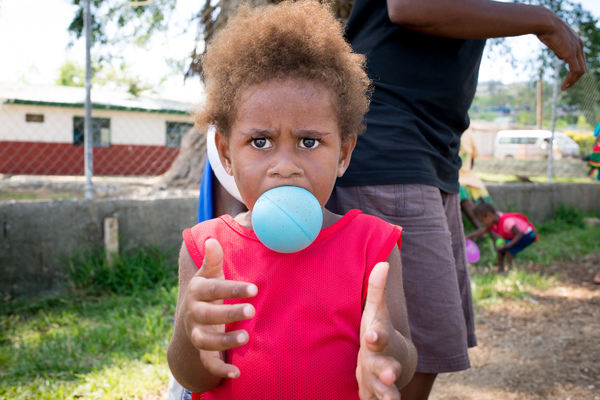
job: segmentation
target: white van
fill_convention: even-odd
[[[497,159],[542,159],[547,158],[549,141],[552,135],[551,131],[545,130],[504,130],[498,132],[495,138],[493,156]],[[576,158],[580,157],[580,149],[578,144],[572,139],[563,133],[555,130],[553,146],[553,154],[555,158],[568,157],[572,157]]]

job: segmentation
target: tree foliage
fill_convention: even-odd
[[[567,0],[518,0],[515,2],[544,6],[552,10],[562,19],[579,35],[583,42],[587,61],[588,71],[576,85],[564,93],[561,103],[577,107],[591,125],[600,119],[600,27],[598,21],[590,12],[583,9],[580,3]],[[553,71],[556,58],[549,49],[544,48],[533,61],[537,63],[539,70],[546,72]],[[565,78],[568,72],[563,62],[560,71],[560,77]]]
[[[85,83],[85,68],[79,63],[67,60],[61,67],[59,73],[59,77],[56,81],[56,84],[60,86],[70,86],[83,87]]]
[[[177,5],[177,0],[139,0],[135,1],[111,0],[92,0],[91,20],[92,40],[93,44],[108,45],[113,45],[125,42],[145,47],[156,33],[165,31],[169,26],[170,18]],[[195,24],[198,28],[195,47],[190,49],[191,61],[185,68],[185,77],[201,74],[199,59],[204,50],[204,43],[210,40],[216,31],[223,26],[243,0],[214,0],[199,2],[199,11],[190,16],[190,23]],[[84,0],[72,0],[73,4],[79,7],[69,29],[77,40],[84,35]],[[347,20],[354,0],[319,0],[330,4],[337,17],[343,21]],[[245,0],[248,5],[257,6],[280,2],[282,0]],[[107,52],[97,51],[99,61],[110,60],[115,56]]]
[[[91,9],[92,57],[92,68],[94,72],[93,83],[102,84],[110,83],[114,86],[123,88],[132,94],[136,95],[163,82],[166,77],[158,77],[156,82],[144,82],[137,76],[131,73],[126,55],[122,50],[126,46],[134,45],[145,48],[157,33],[164,32],[168,29],[170,18],[177,4],[177,0],[91,0]],[[84,28],[84,14],[85,0],[72,0],[73,5],[78,6],[76,13],[68,29],[73,38],[70,45],[85,35]],[[67,68],[64,72],[68,73],[68,68],[66,63],[61,70]]]
[[[163,32],[167,30],[170,17],[177,4],[177,0],[134,0],[130,1],[116,0],[91,0],[91,20],[92,44],[112,44],[125,41],[141,46],[145,46],[153,35],[158,32]],[[69,27],[69,31],[75,35],[78,39],[84,36],[84,0],[72,0],[73,4],[78,6],[75,16]]]

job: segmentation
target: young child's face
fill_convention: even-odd
[[[272,80],[241,91],[237,114],[227,141],[218,134],[216,140],[222,163],[229,174],[233,175],[245,205],[251,210],[259,197],[267,190],[281,186],[297,186],[308,190],[314,195],[322,206],[327,202],[337,177],[342,176],[348,165],[357,138],[342,142],[340,128],[331,103],[331,91],[316,83],[300,79]]]
[[[497,223],[498,219],[497,214],[496,214],[492,212],[489,212],[483,215],[479,215],[478,218],[487,228],[491,227]]]

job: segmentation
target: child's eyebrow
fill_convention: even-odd
[[[295,131],[296,135],[301,136],[317,137],[321,137],[326,136],[331,134],[332,133],[327,131],[323,131],[304,129],[300,129]]]
[[[273,129],[269,129],[267,128],[263,129],[259,128],[251,128],[246,131],[241,133],[247,136],[272,136],[277,134],[277,131]]]
[[[241,133],[247,136],[263,136],[274,137],[279,135],[279,131],[277,129],[269,128],[252,128],[245,131]],[[303,137],[322,137],[327,136],[333,133],[328,131],[323,131],[308,129],[298,129],[293,131],[294,136]]]

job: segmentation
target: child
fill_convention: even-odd
[[[483,235],[488,231],[493,232],[501,236],[504,240],[504,244],[499,246],[494,242],[494,247],[498,254],[498,267],[500,272],[504,272],[504,258],[505,254],[509,268],[512,263],[513,256],[520,252],[534,242],[538,240],[534,225],[529,221],[525,215],[518,213],[506,213],[498,212],[491,203],[483,202],[477,204],[474,209],[474,213],[484,226],[477,230],[466,235],[466,238],[469,239]]]
[[[343,29],[326,7],[314,1],[284,2],[278,5],[250,10],[244,5],[209,45],[202,64],[207,94],[205,107],[196,115],[196,123],[216,125],[216,145],[225,171],[233,176],[248,211],[233,218],[227,215],[185,229],[179,264],[180,284],[175,327],[168,351],[169,366],[177,381],[203,399],[350,399],[399,398],[399,390],[409,382],[416,367],[416,351],[410,339],[401,275],[400,254],[401,228],[354,210],[341,217],[324,209],[337,177],[346,171],[368,104],[369,81],[363,69],[364,57],[353,53],[343,38]],[[256,201],[266,190],[281,186],[299,186],[311,192],[322,206],[323,226],[318,238],[304,250],[289,254],[275,253],[260,243],[252,230],[251,213]]]

